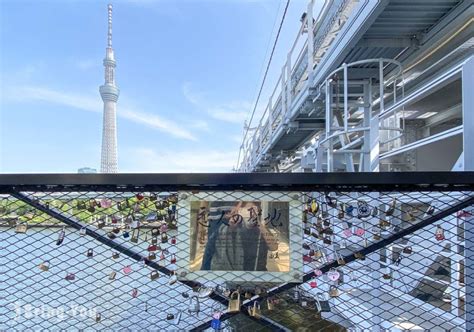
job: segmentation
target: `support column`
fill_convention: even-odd
[[[463,148],[464,160],[463,165],[465,171],[474,171],[474,147],[473,143],[474,139],[474,96],[473,92],[474,88],[474,58],[472,58],[463,66],[462,73],[462,97],[463,119]],[[470,212],[471,216],[467,216],[464,223],[465,229],[465,279],[466,331],[474,331],[474,205],[465,210]]]

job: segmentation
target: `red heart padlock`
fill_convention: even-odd
[[[171,244],[174,244],[172,245],[176,244],[176,237],[173,236],[171,240]]]
[[[153,251],[157,251],[157,245],[151,244],[153,245],[149,245],[148,247],[148,251],[152,252]]]
[[[309,284],[311,288],[316,288],[317,286],[317,282],[315,281],[311,281]]]
[[[363,236],[365,234],[365,230],[362,228],[358,228],[355,230],[355,234],[358,236]]]
[[[138,193],[137,195],[136,193],[136,197],[140,202],[144,197],[144,195],[140,193]]]
[[[177,260],[175,255],[173,254],[170,260],[171,264],[175,264]]]

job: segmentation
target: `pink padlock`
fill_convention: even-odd
[[[314,272],[315,276],[319,277],[320,276],[324,273],[319,269],[316,269]]]
[[[309,284],[311,288],[316,288],[317,286],[317,282],[315,281],[311,281]]]
[[[333,281],[337,281],[340,277],[340,273],[336,270],[335,269],[331,269],[327,274],[327,275],[329,279],[329,280]]]
[[[132,297],[135,298],[138,296],[138,289],[136,288],[135,287],[132,291]]]
[[[343,235],[346,237],[350,237],[352,234],[352,230],[349,228],[348,228],[343,231]]]
[[[130,265],[128,265],[124,267],[122,271],[123,271],[124,274],[130,274],[132,271],[132,269]]]
[[[365,234],[365,230],[362,228],[358,228],[355,230],[355,234],[358,236],[363,236]]]

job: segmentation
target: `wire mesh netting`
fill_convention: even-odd
[[[88,329],[268,331],[279,330],[310,331],[419,330],[466,331],[465,239],[474,236],[466,231],[465,225],[474,218],[474,191],[429,190],[385,191],[329,188],[318,190],[305,192],[209,191],[177,192],[89,191],[50,190],[18,191],[2,195],[0,201],[1,287],[0,329]]]

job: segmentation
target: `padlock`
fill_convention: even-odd
[[[323,239],[323,243],[326,244],[330,245],[331,243],[332,245],[332,241],[331,236],[325,236]]]
[[[65,234],[65,227],[63,226],[62,230],[59,232],[56,244],[58,246],[62,244],[64,240]]]
[[[116,274],[116,272],[114,271],[110,273],[109,276],[109,280],[115,280]]]
[[[334,198],[328,195],[325,195],[325,200],[328,206],[335,208],[337,205],[337,200]]]
[[[259,304],[255,301],[253,304],[253,306],[249,307],[248,310],[250,316],[259,319],[261,317],[261,313],[260,304]]]
[[[212,316],[211,324],[211,328],[217,331],[221,329],[221,323],[220,318],[222,315],[222,313],[220,312],[215,312]]]
[[[381,219],[379,222],[379,226],[382,228],[385,228],[390,227],[390,222],[386,220]]]
[[[166,232],[162,232],[161,235],[161,243],[167,243],[168,241],[168,236]]]
[[[148,246],[147,250],[150,252],[157,251],[157,246],[153,244],[152,244]]]
[[[156,253],[154,252],[149,252],[148,256],[148,260],[155,260],[156,258]]]
[[[273,298],[272,297],[268,297],[266,301],[267,305],[267,309],[270,311],[274,310],[275,304],[275,302]]]
[[[130,237],[130,232],[128,230],[124,230],[122,234],[123,238],[127,239],[128,238]]]
[[[168,231],[168,227],[167,223],[163,223],[160,227],[160,232],[163,233],[167,233]]]
[[[309,284],[311,288],[316,288],[317,286],[317,281],[315,280],[311,280]]]
[[[49,261],[46,261],[44,262],[39,265],[39,269],[46,272],[47,270],[48,272],[50,264]]]
[[[311,202],[310,209],[311,213],[316,214],[319,210],[319,206],[318,202],[314,199],[313,198]]]
[[[151,280],[155,280],[159,278],[159,272],[155,270],[156,271],[152,271],[150,274],[150,278]]]
[[[437,226],[437,228],[435,234],[435,238],[436,240],[441,241],[445,239],[444,232],[444,231],[441,226]]]
[[[118,234],[120,233],[120,228],[118,227],[114,227],[112,230],[113,233]]]
[[[173,314],[172,313],[168,313],[166,317],[167,320],[173,320],[175,318]]]
[[[344,219],[345,215],[345,210],[344,203],[340,203],[337,217],[340,219]]]
[[[376,241],[381,240],[381,235],[380,233],[377,233],[373,234],[373,239],[376,240]]]
[[[112,254],[112,258],[115,259],[119,258],[119,252],[113,251]]]
[[[98,322],[102,321],[101,320],[101,314],[100,313],[96,313],[95,321]]]
[[[132,235],[130,241],[134,243],[138,243],[139,235],[139,229],[135,228],[134,230],[133,228]]]
[[[87,230],[86,227],[82,227],[79,232],[80,236],[85,236],[87,234]]]
[[[173,264],[175,264],[177,260],[176,257],[176,255],[174,254],[172,255],[171,256],[170,263]]]
[[[144,195],[142,193],[138,193],[134,196],[136,197],[138,201],[140,201],[144,199]]]
[[[175,284],[176,283],[178,279],[176,273],[173,271],[171,276],[170,277],[168,284],[171,285]]]
[[[250,291],[246,291],[244,294],[244,298],[247,299],[251,299],[253,295],[252,294]]]
[[[396,203],[397,202],[395,198],[393,198],[388,208],[385,213],[388,217],[389,216],[393,215],[394,211],[395,211]]]
[[[331,224],[330,219],[324,219],[323,222],[323,226],[327,227],[331,226]]]
[[[365,259],[365,255],[359,252],[355,252],[357,253],[354,253],[354,257],[357,259],[365,260],[363,259]]]
[[[404,247],[403,252],[405,254],[410,254],[414,251],[412,251],[412,247],[410,246],[406,246],[408,247]]]
[[[25,222],[20,222],[16,224],[15,231],[17,233],[26,233],[28,228],[28,224]]]
[[[347,228],[343,230],[343,235],[346,237],[350,237],[352,234],[352,230],[351,228]]]
[[[152,237],[156,237],[160,235],[160,232],[158,228],[153,228],[151,231],[151,233]]]
[[[435,210],[434,206],[430,205],[432,206],[429,206],[426,212],[426,214],[431,216],[432,215],[433,215]]]
[[[104,228],[106,224],[105,219],[101,219],[103,218],[99,219],[97,223],[97,227],[100,229]]]
[[[360,237],[361,237],[365,234],[365,230],[364,229],[360,227],[356,227],[354,234]]]
[[[386,273],[382,275],[383,279],[388,280],[392,278],[390,274],[388,273]]]
[[[158,242],[158,238],[156,237],[152,237],[151,241],[151,245],[152,244],[156,245]]]
[[[93,257],[93,249],[88,249],[87,253],[86,254],[87,257]]]
[[[132,271],[132,269],[130,265],[128,265],[124,267],[123,268],[122,270],[125,275],[130,274]]]
[[[358,218],[365,218],[370,216],[371,215],[371,211],[369,206],[367,202],[363,200],[358,200],[357,205]]]
[[[116,216],[112,216],[111,219],[111,223],[113,224],[117,224],[118,222],[118,218]]]
[[[343,256],[339,253],[336,251],[335,250],[335,254],[337,261],[340,266],[345,265],[346,263]]]
[[[325,295],[323,293],[319,292],[320,293],[317,293],[315,298],[316,302],[316,306],[318,311],[321,312],[331,312],[331,310],[329,302]]]
[[[137,288],[133,288],[131,293],[132,297],[132,298],[136,298],[138,295],[138,290]]]
[[[340,274],[336,269],[332,268],[331,269],[327,274],[328,279],[334,282],[338,280],[340,278]]]
[[[115,233],[111,231],[112,232],[108,232],[107,235],[110,239],[115,239],[117,237]]]
[[[75,280],[75,274],[73,273],[67,273],[67,276],[66,274],[65,280],[71,281]]]
[[[177,241],[175,236],[174,235],[171,239],[171,244],[174,245],[175,245]]]
[[[338,297],[339,295],[339,291],[336,286],[332,285],[331,284],[329,291],[330,298],[331,297]]]
[[[371,216],[372,215],[374,217],[376,217],[378,214],[378,207],[376,206],[372,208]]]
[[[234,292],[230,294],[230,296],[228,304],[228,311],[229,313],[234,312],[239,312],[240,310],[241,303],[240,294],[238,291],[234,291]]]
[[[352,217],[353,215],[354,207],[352,205],[348,204],[345,207],[345,212],[348,216]]]
[[[200,305],[198,297],[194,295],[190,297],[188,311],[190,313],[194,313],[198,314],[200,311]]]
[[[314,275],[317,277],[322,276],[323,274],[323,272],[319,269],[315,269],[314,271]]]

